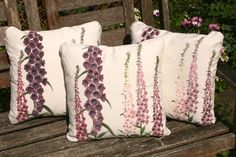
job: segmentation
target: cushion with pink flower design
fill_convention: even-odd
[[[60,45],[64,42],[68,42],[73,40],[79,43],[97,44],[100,40],[101,32],[101,26],[97,21],[92,22],[77,26],[61,28],[61,29],[36,32],[32,31],[22,31],[14,27],[9,27],[6,31],[6,47],[10,62],[11,90],[11,97],[9,118],[12,123],[22,122],[34,117],[45,115],[66,115],[66,98],[63,74],[59,52]]]
[[[149,26],[141,22],[136,22],[131,25],[132,43],[138,43],[148,39],[157,38],[164,40],[165,45],[163,53],[163,60],[161,80],[162,80],[161,89],[163,93],[163,103],[164,103],[167,116],[176,119],[204,125],[209,125],[215,122],[214,107],[214,100],[215,80],[217,67],[217,63],[219,59],[223,41],[223,37],[222,33],[213,31],[207,35],[199,34],[175,33],[163,30],[159,30]],[[150,34],[157,34],[151,37]],[[147,39],[147,34],[149,35]]]
[[[65,79],[67,90],[67,102],[69,110],[69,117],[70,121],[67,136],[68,140],[73,141],[79,141],[89,139],[98,139],[108,137],[139,136],[156,136],[160,137],[171,133],[166,127],[166,119],[161,98],[161,93],[159,87],[161,83],[159,79],[161,72],[160,67],[163,44],[161,40],[157,40],[149,41],[138,44],[119,46],[115,47],[101,46],[97,47],[72,43],[66,43],[61,46],[61,52],[62,62],[65,73]]]

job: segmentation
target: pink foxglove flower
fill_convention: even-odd
[[[158,136],[160,137],[164,135],[164,129],[163,120],[163,116],[164,112],[160,102],[160,92],[158,78],[158,71],[159,57],[156,58],[156,63],[154,79],[153,94],[153,122],[152,133],[154,136]]]
[[[79,141],[86,140],[88,138],[87,129],[87,124],[85,122],[85,118],[83,114],[84,112],[84,110],[81,104],[79,89],[78,85],[79,71],[79,66],[76,66],[76,70],[75,83],[75,88],[74,86],[75,94],[75,98],[74,96],[75,104],[75,114],[76,126],[75,126],[77,131],[76,136],[76,137]]]
[[[136,121],[136,116],[135,105],[133,101],[133,97],[132,95],[131,88],[129,80],[129,74],[128,74],[130,58],[131,54],[132,53],[128,52],[125,64],[125,76],[124,89],[123,93],[124,97],[124,103],[123,101],[124,107],[124,114],[123,114],[125,119],[124,126],[123,124],[124,129],[124,133],[127,135],[134,134],[136,129],[135,125]]]
[[[146,84],[144,78],[144,74],[143,74],[141,57],[142,45],[140,44],[138,45],[137,60],[137,94],[137,113],[136,111],[137,120],[136,125],[140,127],[145,125],[148,124],[148,118],[149,120],[148,111],[148,101],[147,97]]]
[[[27,100],[25,96],[26,93],[24,89],[24,86],[22,78],[22,71],[21,71],[22,69],[21,64],[23,57],[23,52],[21,52],[21,56],[19,61],[18,64],[18,71],[17,88],[17,109],[18,113],[17,118],[18,122],[22,122],[28,119],[29,118],[28,111]]]
[[[187,92],[186,103],[185,101],[186,107],[186,113],[190,121],[191,121],[191,117],[196,113],[198,100],[198,92],[199,94],[198,85],[198,79],[197,68],[198,70],[197,63],[197,54],[199,47],[199,46],[203,39],[203,37],[202,36],[197,42],[195,46],[194,52],[192,54],[192,60],[190,68],[188,84]]]
[[[174,111],[177,114],[174,116],[178,117],[179,120],[185,120],[187,109],[186,111],[186,106],[185,102],[186,98],[186,93],[184,84],[184,80],[183,76],[184,74],[183,70],[184,66],[184,58],[186,53],[190,46],[190,45],[191,44],[187,43],[185,48],[181,54],[181,59],[179,63],[179,68],[177,82],[177,87],[175,105],[176,107]]]
[[[213,95],[212,90],[212,84],[211,80],[212,76],[211,71],[212,64],[216,54],[216,52],[214,51],[210,59],[210,60],[207,73],[207,78],[205,83],[205,87],[206,87],[204,90],[204,102],[203,111],[203,115],[201,120],[203,125],[209,125],[213,123],[213,116],[214,118],[212,111],[213,104],[212,95]]]

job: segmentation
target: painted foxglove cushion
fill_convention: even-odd
[[[69,42],[72,40],[79,43],[97,44],[100,40],[101,32],[101,26],[97,21],[92,22],[77,26],[71,27],[67,27],[55,30],[35,32],[31,31],[22,31],[14,27],[9,27],[6,31],[6,47],[10,62],[11,92],[11,97],[9,118],[12,124],[25,121],[30,118],[45,115],[66,115],[66,98],[63,73],[59,51],[60,45],[65,42]]]
[[[166,127],[166,119],[162,103],[159,87],[161,83],[159,79],[161,58],[163,44],[160,39],[153,41],[148,41],[141,44],[137,44],[113,47],[101,46],[97,47],[71,43],[62,44],[61,53],[62,61],[65,73],[65,79],[67,90],[67,96],[69,112],[69,119],[70,119],[67,136],[68,140],[73,141],[79,141],[89,139],[98,139],[108,137],[139,136],[156,136],[160,137],[171,133]]]
[[[223,35],[219,32],[211,32],[207,35],[194,34],[174,33],[163,30],[159,30],[149,26],[141,22],[135,22],[131,27],[133,43],[137,43],[148,39],[157,38],[163,39],[165,43],[165,47],[163,53],[163,60],[161,80],[162,80],[161,89],[163,93],[163,103],[164,103],[167,116],[176,119],[204,125],[209,125],[215,122],[214,107],[214,99],[215,81],[217,66],[223,41]]]

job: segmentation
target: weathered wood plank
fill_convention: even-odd
[[[160,18],[161,18],[160,20],[162,29],[169,30],[170,30],[170,26],[169,15],[169,4],[168,0],[160,0],[159,3],[160,1],[159,5],[160,4],[159,8],[161,8],[160,11]]]
[[[75,149],[87,151],[92,151],[95,149],[99,149],[105,147],[110,147],[113,145],[122,145],[122,148],[136,143],[140,143],[152,140],[157,138],[152,137],[142,138],[119,138],[107,139],[96,141],[88,141],[75,143],[67,141],[67,140],[64,135],[58,137],[41,141],[27,145],[23,145],[20,147],[18,147],[0,152],[0,156],[9,157],[13,156],[22,157],[28,156],[29,154],[32,156],[45,155],[49,153],[58,151],[62,151],[61,153],[66,149],[72,148]],[[178,132],[185,130],[191,129],[196,127],[196,126],[189,124],[184,123],[180,123],[173,121],[172,121],[167,124],[170,129],[171,129],[173,133]],[[42,133],[46,131],[45,129]],[[65,152],[68,153],[69,151]],[[96,146],[99,145],[99,147]]]
[[[10,76],[8,71],[4,72],[1,72],[0,75],[0,89],[10,87]]]
[[[39,14],[37,3],[37,0],[24,0],[24,4],[26,11],[27,18],[28,24],[30,30],[38,31],[42,29],[41,28]]]
[[[7,29],[6,25],[5,27],[0,27],[0,46],[6,45],[4,43],[6,42],[4,41],[5,35],[5,30]]]
[[[103,45],[107,45],[111,46],[118,45],[122,45],[123,43],[124,37],[126,33],[124,28],[120,29],[118,29],[105,32],[102,33],[102,38],[101,40]]]
[[[0,21],[7,21],[7,18],[5,10],[4,2],[0,2]]]
[[[124,23],[124,20],[123,9],[120,5],[120,7],[115,7],[102,10],[93,11],[84,13],[71,15],[67,16],[61,16],[60,19],[62,26],[70,26],[82,24],[88,22],[95,20],[99,22],[103,26],[108,26],[114,24]]]
[[[2,52],[0,54],[0,71],[9,69],[9,64],[8,59],[6,53]]]
[[[194,142],[202,140],[207,138],[212,137],[223,134],[229,132],[229,129],[221,123],[219,122],[211,126],[203,127],[198,127],[184,131],[175,133],[172,133],[171,135],[164,138],[158,141],[158,140],[149,141],[141,146],[139,145],[132,145],[132,147],[128,152],[126,149],[126,152],[124,151],[117,153],[117,155],[121,155],[122,154],[125,156],[143,156],[166,150],[168,149],[169,150],[174,148],[178,146],[185,145]]]
[[[218,64],[217,75],[221,78],[225,80],[229,85],[230,87],[236,91],[236,72],[235,72],[236,70],[232,68],[228,65],[225,63],[219,62]]]
[[[5,112],[0,114],[0,135],[2,135],[15,132],[22,130],[28,129],[30,128],[39,126],[47,124],[58,121],[64,120],[66,118],[64,117],[52,117],[48,118],[48,117],[33,119],[29,121],[23,123],[17,124],[10,124],[8,117],[9,112]]]
[[[16,0],[4,0],[6,13],[7,17],[8,25],[10,26],[14,26],[20,29],[21,29],[20,21],[19,16],[17,9],[17,5]]]
[[[47,18],[49,29],[53,29],[60,28],[61,26],[61,24],[59,20],[59,14],[57,5],[57,1],[55,0],[44,0],[45,7],[47,15]]]
[[[1,143],[0,147],[0,151],[12,148],[19,146],[45,140],[60,136],[61,135],[65,135],[66,133],[67,126],[65,121],[63,119],[62,121],[58,121],[56,122],[43,125],[27,129],[19,131],[12,133],[1,135],[0,138]]]
[[[150,156],[147,157],[154,157],[158,156],[159,157],[174,157],[172,156],[179,157],[189,157],[189,155],[196,157],[205,157],[214,156],[218,153],[223,151],[233,149],[235,145],[235,134],[231,133],[229,133],[224,135],[215,137],[201,141],[197,142],[187,145],[168,150],[160,153],[150,155]]]
[[[79,154],[82,156],[102,156],[109,153],[109,156],[120,157],[127,156],[143,156],[154,153],[162,151],[167,149],[171,149],[178,146],[188,144],[193,142],[198,141],[224,133],[228,132],[228,129],[219,123],[213,126],[202,128],[199,127],[187,130],[181,132],[173,133],[169,136],[160,139],[151,137],[141,138],[125,138],[118,140],[102,140],[98,142],[92,143],[86,143],[77,147],[72,147],[63,150],[45,154],[44,157],[62,157],[66,156],[75,157]]]
[[[83,0],[57,0],[58,8],[59,11],[67,10],[82,7],[92,6],[104,4],[109,3],[115,2],[119,2],[122,0],[85,0],[87,1]]]
[[[153,10],[153,4],[152,0],[141,0],[141,7],[142,17],[142,21],[148,25],[153,26],[154,26]]]
[[[130,34],[130,28],[131,24],[135,21],[134,11],[134,7],[133,0],[124,0],[122,1],[123,3],[124,12],[125,24],[126,30],[126,34]]]

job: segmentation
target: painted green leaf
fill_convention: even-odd
[[[19,62],[22,63],[26,60],[29,59],[29,56],[26,56],[26,57],[20,60]]]
[[[145,127],[146,126],[140,128],[140,135],[142,136],[145,131]]]
[[[78,113],[82,113],[88,109],[83,109]]]
[[[47,109],[47,113],[48,111],[51,115],[55,115],[54,114],[50,108],[48,106],[44,105],[43,106],[43,107],[46,111]]]
[[[150,136],[151,134],[151,132],[146,132],[142,135],[145,136]]]
[[[78,77],[79,78],[83,75],[87,73],[87,71],[85,71],[81,73]]]
[[[192,122],[193,120],[193,116],[192,116],[188,118],[188,122]]]
[[[21,40],[28,36],[29,35],[25,35],[21,37]]]
[[[104,100],[109,104],[110,108],[112,108],[111,105],[111,104],[108,99]]]
[[[97,135],[96,139],[101,139],[104,135],[108,133],[108,131],[104,132],[103,132]]]
[[[112,130],[107,124],[103,123],[102,122],[102,126],[103,126],[108,130],[111,135],[116,136],[113,132]]]
[[[27,92],[23,93],[23,94],[19,96],[19,98],[27,94],[28,94],[30,93]]]
[[[52,85],[51,85],[49,81],[47,81],[46,84],[50,86],[51,90],[53,91]]]

